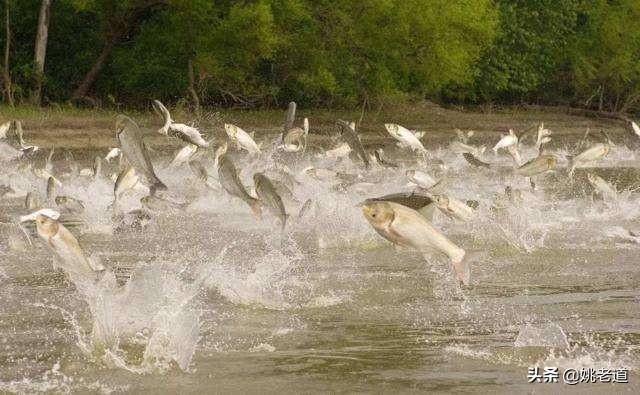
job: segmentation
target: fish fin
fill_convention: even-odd
[[[436,207],[435,203],[431,203],[418,210],[419,213],[429,221],[432,222],[433,220],[434,215]]]

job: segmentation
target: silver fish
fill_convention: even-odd
[[[83,212],[85,209],[84,203],[80,200],[69,196],[58,196],[54,199],[57,206],[65,209],[69,211],[77,214]]]
[[[48,202],[53,202],[56,196],[56,183],[54,177],[50,177],[47,179],[46,198]]]
[[[352,128],[350,124],[342,120],[338,120],[337,124],[340,129],[342,138],[351,148],[363,162],[366,168],[370,168],[370,162],[358,135],[355,130]]]
[[[128,117],[123,115],[119,115],[116,122],[116,135],[121,146],[121,150],[129,163],[133,166],[138,174],[144,177],[149,184],[152,191],[157,190],[167,190],[166,185],[159,179],[155,173],[149,156],[147,147],[143,140],[143,135],[135,122]]]
[[[569,176],[573,176],[574,171],[577,167],[602,158],[607,155],[610,149],[609,144],[600,143],[596,143],[584,151],[577,155],[569,158],[570,165]]]
[[[466,251],[455,244],[437,229],[418,212],[403,205],[391,202],[368,202],[361,207],[365,217],[372,226],[381,236],[395,244],[412,248],[423,254],[427,254],[434,250],[444,254],[448,257],[459,279],[463,284],[468,285],[470,280],[470,273]]]
[[[243,200],[250,207],[257,218],[261,218],[261,205],[259,200],[250,196],[241,182],[236,169],[230,158],[225,153],[218,158],[218,169],[219,181],[222,187],[231,195]]]
[[[513,171],[515,174],[527,177],[531,177],[555,169],[558,163],[558,161],[556,157],[552,155],[541,155],[536,158],[531,160]]]
[[[35,222],[38,235],[43,239],[59,259],[59,266],[72,277],[80,276],[86,278],[95,278],[97,274],[105,270],[104,266],[87,257],[74,236],[65,226],[58,222],[59,214],[52,210],[44,209],[27,216],[21,217],[21,222],[30,221]]]
[[[281,224],[282,230],[284,230],[288,216],[285,209],[282,199],[276,190],[270,179],[261,173],[256,173],[253,177],[256,193],[263,206],[265,206],[270,213],[277,218],[278,218]]]

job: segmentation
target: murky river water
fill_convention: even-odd
[[[297,205],[290,206],[291,223],[283,239],[272,220],[256,221],[245,203],[203,186],[187,166],[169,169],[170,152],[154,152],[154,163],[161,179],[190,204],[185,211],[164,210],[155,214],[146,229],[114,232],[109,206],[113,197],[112,166],[105,166],[103,178],[63,177],[70,165],[60,149],[54,158],[54,172],[64,182],[58,193],[82,199],[86,207],[81,226],[70,227],[86,252],[106,265],[116,275],[119,287],[108,286],[109,277],[82,291],[54,266],[51,252],[35,237],[33,248],[8,220],[26,212],[23,208],[24,193],[35,190],[44,197],[46,182],[27,170],[3,163],[0,182],[16,191],[0,199],[4,222],[0,229],[0,392],[169,393],[449,392],[554,393],[562,391],[589,393],[636,393],[640,387],[640,246],[627,231],[640,228],[640,169],[638,153],[619,144],[590,170],[617,185],[620,198],[612,203],[594,199],[582,168],[571,181],[563,170],[536,179],[538,190],[532,193],[527,180],[509,173],[509,158],[488,151],[483,159],[499,165],[490,169],[476,169],[444,145],[429,152],[447,166],[431,161],[418,165],[409,153],[387,146],[387,156],[400,163],[400,169],[373,168],[354,184],[336,188],[338,181],[299,176],[293,190],[299,203],[311,198],[316,204],[309,216],[296,220]],[[463,248],[481,253],[472,267],[471,287],[459,288],[447,262],[437,255],[428,261],[414,251],[394,247],[374,232],[356,205],[366,198],[408,190],[405,170],[418,168],[446,178],[450,195],[479,202],[479,217],[470,223],[457,222],[437,213],[433,223]],[[563,384],[563,369],[629,369],[629,384]],[[267,155],[253,159],[234,151],[233,156],[245,185],[252,185],[251,176],[274,165]],[[354,163],[310,156],[291,168],[296,171],[310,165],[357,173]],[[527,369],[534,366],[560,368],[560,384],[528,383]],[[523,205],[496,205],[494,195],[502,193],[506,184],[525,191]],[[143,194],[134,191],[123,198],[122,207],[134,210]],[[551,151],[563,157],[574,142],[564,141]],[[85,167],[94,153],[75,153]],[[523,155],[529,159],[536,151],[526,148]],[[210,174],[215,175],[212,163],[206,163]]]

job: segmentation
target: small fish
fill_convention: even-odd
[[[608,144],[600,143],[596,143],[584,151],[577,155],[569,158],[569,176],[572,177],[574,172],[577,167],[581,166],[600,159],[604,157],[609,153],[610,147]]]
[[[59,259],[59,266],[72,277],[78,276],[91,278],[95,279],[97,274],[104,271],[105,267],[87,257],[74,236],[65,226],[58,222],[60,215],[58,212],[48,209],[43,209],[26,216],[20,217],[20,222],[33,221],[35,222],[38,235],[47,242],[48,247],[56,254]]]
[[[116,121],[116,135],[121,147],[123,153],[129,163],[135,170],[137,174],[145,178],[150,185],[150,190],[167,190],[166,186],[157,176],[153,168],[146,144],[144,143],[142,133],[135,122],[124,115],[119,115]]]
[[[201,161],[197,160],[193,160],[188,163],[190,168],[200,181],[204,183],[207,187],[213,190],[217,191],[221,190],[216,186],[209,182],[209,174],[204,166]]]
[[[69,196],[58,196],[54,199],[57,206],[65,209],[69,211],[77,214],[83,212],[85,209],[84,203],[80,200]]]
[[[101,176],[102,170],[102,159],[99,155],[94,158],[94,162],[92,167],[93,175],[94,178],[98,178]]]
[[[17,120],[14,123],[15,132],[18,138],[21,151],[26,154],[30,154],[35,152],[39,150],[39,147],[34,145],[27,145],[24,139],[24,134],[21,121]]]
[[[498,149],[507,147],[518,144],[518,138],[515,134],[515,132],[511,129],[509,129],[509,134],[505,135],[503,135],[496,145],[493,148],[493,152],[497,152]]]
[[[437,207],[450,218],[455,218],[467,222],[477,218],[477,212],[471,207],[464,202],[449,196],[443,195],[434,195],[433,199]]]
[[[410,182],[425,190],[428,190],[439,184],[441,180],[437,181],[428,174],[424,172],[417,170],[407,170],[405,173]]]
[[[591,173],[587,173],[587,178],[589,182],[600,195],[606,200],[614,201],[617,200],[618,195],[617,192],[613,186],[598,175]]]
[[[42,206],[42,202],[40,198],[37,193],[33,192],[28,192],[25,197],[25,208],[28,210],[33,210],[38,208]]]
[[[0,139],[6,139],[7,137],[7,133],[10,129],[12,125],[12,121],[8,121],[0,125]]]
[[[176,167],[185,163],[189,161],[193,156],[196,152],[198,148],[197,145],[189,144],[179,150],[176,154],[169,166],[172,167]]]
[[[303,124],[303,128],[293,127],[285,132],[283,139],[283,144],[279,147],[288,152],[298,152],[303,149],[306,148],[307,138],[309,130],[309,125],[308,118],[304,118]]]
[[[410,148],[414,151],[422,153],[426,153],[426,150],[416,134],[407,129],[402,126],[395,124],[388,123],[384,125],[388,133],[393,137],[399,141],[402,145]]]
[[[517,144],[515,145],[511,145],[507,147],[506,148],[507,153],[510,155],[514,162],[515,166],[520,166],[522,163],[522,161],[520,153],[518,149],[518,145]]]
[[[120,197],[127,191],[133,189],[140,184],[140,180],[133,166],[129,165],[119,174],[115,182],[114,189],[114,201],[117,202]]]
[[[295,118],[296,114],[296,107],[298,106],[293,101],[289,103],[288,108],[285,114],[285,118],[283,126],[283,132],[281,136],[281,142],[284,143],[286,133],[294,127]]]
[[[151,194],[153,195],[148,195],[141,198],[140,201],[144,208],[154,213],[165,213],[173,211],[181,211],[186,209],[190,204],[186,202],[178,202],[163,198],[159,196]]]
[[[352,150],[350,146],[346,142],[339,145],[332,149],[325,152],[325,156],[329,158],[340,158],[348,156],[351,151],[352,153]]]
[[[46,196],[47,201],[49,202],[53,202],[56,196],[56,185],[55,180],[53,177],[49,177],[47,181]]]
[[[104,159],[108,162],[122,154],[122,151],[117,147],[113,148],[111,148],[111,149],[105,157]]]
[[[546,144],[551,141],[551,131],[547,129],[544,127],[544,123],[540,123],[540,124],[537,131],[536,148],[540,152],[544,144]]]
[[[453,152],[461,154],[468,153],[474,156],[481,156],[485,152],[486,146],[477,147],[464,143],[460,141],[453,141],[449,147]]]
[[[379,165],[383,167],[390,168],[396,168],[400,167],[397,164],[390,162],[384,158],[383,154],[383,150],[380,148],[374,151],[374,157]]]
[[[344,140],[363,162],[366,168],[370,168],[370,163],[360,139],[354,128],[350,126],[355,123],[348,123],[342,120],[338,120],[337,124],[341,131],[341,136],[343,140]]]
[[[405,206],[391,202],[369,202],[362,205],[362,210],[365,217],[377,233],[394,244],[412,248],[425,255],[434,250],[444,254],[448,257],[459,279],[464,285],[468,285],[470,281],[470,273],[466,251],[455,244],[437,229],[418,212]]]
[[[319,181],[328,181],[332,180],[336,178],[338,173],[332,170],[323,168],[308,167],[304,169],[303,168],[302,173]]]
[[[251,136],[247,132],[235,125],[231,124],[225,124],[224,127],[226,133],[231,140],[237,143],[240,147],[244,149],[252,155],[258,154],[261,152],[259,147]]]
[[[544,173],[548,171],[553,170],[557,167],[558,161],[556,157],[552,155],[541,155],[531,160],[514,170],[514,174],[523,176],[530,177]]]
[[[226,154],[224,154],[218,158],[218,169],[219,181],[224,190],[231,195],[243,200],[251,209],[256,217],[257,218],[261,218],[261,205],[259,200],[250,196],[241,182],[234,164]]]
[[[266,207],[269,212],[280,221],[282,230],[284,230],[288,216],[285,209],[282,199],[276,190],[270,179],[261,173],[256,173],[253,177],[256,193],[263,206]]]
[[[205,148],[209,147],[210,143],[204,140],[199,130],[191,126],[183,124],[175,123],[172,119],[170,114],[166,107],[158,100],[153,100],[153,107],[156,112],[164,118],[164,124],[157,132],[166,136],[174,137],[191,144],[195,145],[200,148]]]
[[[490,164],[489,164],[478,159],[471,153],[465,151],[462,155],[467,162],[473,166],[477,167],[486,168],[490,168]]]
[[[631,126],[633,131],[636,135],[640,137],[640,127],[635,121],[631,121]]]

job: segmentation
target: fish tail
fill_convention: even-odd
[[[462,260],[458,262],[452,261],[452,264],[457,276],[459,281],[465,286],[469,285],[470,281],[470,264],[478,260],[481,255],[481,252],[466,252]]]
[[[259,220],[262,218],[262,213],[261,204],[260,200],[256,199],[252,199],[248,201],[248,203],[252,210],[255,217]]]

